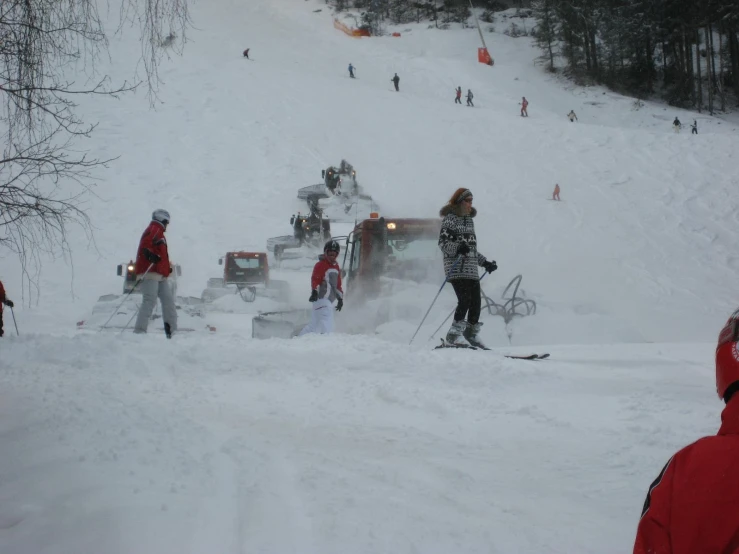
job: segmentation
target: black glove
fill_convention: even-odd
[[[338,298],[336,309],[336,311],[341,311],[343,307],[343,298]]]
[[[316,302],[318,299],[318,291],[314,289],[315,290],[312,290],[309,300],[309,302]]]
[[[470,252],[470,248],[468,244],[464,242],[463,242],[459,244],[457,252],[457,255],[465,255],[469,253]]]
[[[160,262],[162,257],[158,255],[146,248],[143,249],[143,254],[146,259],[150,262],[154,264],[156,264]]]
[[[497,265],[496,261],[492,260],[493,261],[488,261],[483,264],[483,266],[488,273],[492,273],[493,271],[497,270]]]
[[[7,298],[4,302],[5,305],[11,308],[15,307],[14,306],[14,304],[11,300],[7,300]]]

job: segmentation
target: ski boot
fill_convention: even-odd
[[[479,322],[475,324],[469,324],[466,328],[463,333],[464,338],[469,342],[469,344],[477,348],[483,349],[487,349],[483,342],[479,339],[478,335],[481,327],[483,324]]]
[[[172,338],[172,332],[171,327],[169,323],[164,323],[164,327],[165,333],[167,338],[170,339]]]
[[[445,340],[446,343],[451,346],[456,346],[467,347],[471,345],[469,344],[463,335],[466,335],[468,324],[464,319],[460,321],[454,321],[447,334]]]

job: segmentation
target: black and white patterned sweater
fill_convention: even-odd
[[[473,219],[476,215],[476,209],[472,208],[471,213],[466,216],[461,215],[460,206],[454,206],[447,204],[440,210],[440,214],[443,218],[438,244],[444,255],[444,271],[449,279],[479,279],[478,266],[482,266],[487,260],[484,256],[477,251],[477,243]],[[469,253],[463,257],[452,270],[457,257],[457,250],[462,242],[466,243],[470,249]]]

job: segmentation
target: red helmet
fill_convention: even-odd
[[[720,398],[724,399],[726,391],[731,385],[739,380],[739,352],[737,348],[739,339],[739,309],[732,314],[719,334],[718,343],[716,349],[716,380],[717,392]]]

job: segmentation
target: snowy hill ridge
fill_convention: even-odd
[[[14,309],[22,336],[16,338],[8,312],[0,353],[0,553],[285,552],[621,552],[629,548],[646,488],[675,448],[717,428],[719,403],[712,383],[712,348],[720,326],[737,304],[737,125],[649,103],[635,111],[632,100],[606,91],[568,87],[533,63],[539,52],[526,39],[486,34],[496,66],[476,63],[477,31],[403,26],[402,36],[353,40],[333,28],[331,15],[320,2],[214,0],[193,6],[194,31],[183,56],[162,65],[161,104],[152,112],[141,95],[114,102],[87,98],[83,106],[87,119],[101,121],[90,149],[100,158],[122,156],[103,177],[89,206],[98,248],[88,250],[82,234],[72,234],[74,271],[62,260],[45,262],[38,305]],[[438,352],[427,338],[455,305],[447,286],[413,345],[407,344],[439,285],[410,289],[403,299],[409,317],[379,327],[376,336],[343,334],[294,340],[251,340],[251,316],[268,303],[241,304],[240,313],[209,315],[195,331],[174,336],[77,332],[74,322],[86,318],[99,295],[121,291],[114,266],[131,259],[152,210],[165,207],[173,217],[167,236],[172,259],[183,266],[178,293],[198,296],[227,250],[264,250],[266,238],[290,233],[289,216],[306,206],[296,198],[297,188],[320,182],[320,170],[344,158],[355,166],[360,182],[388,217],[434,217],[456,187],[467,186],[474,192],[479,249],[500,266],[482,285],[494,299],[518,273],[538,313],[515,322],[511,345],[501,320],[484,315],[483,338],[494,352]],[[141,49],[131,36],[112,42],[111,74],[129,72]],[[275,270],[275,276],[291,281],[294,307],[307,307],[310,273]],[[1,276],[11,299],[18,300],[21,284],[15,260],[5,257]],[[531,363],[502,359],[502,352],[551,351],[551,360]],[[671,132],[675,114],[686,124],[697,117],[700,135]],[[475,108],[453,104],[455,86],[475,93]],[[336,326],[361,316],[349,293]],[[520,97],[529,99],[529,118],[519,117]],[[555,182],[560,184],[562,202],[550,201]],[[389,81],[396,71],[401,79],[398,93]],[[355,65],[358,79],[348,79],[348,63]],[[574,108],[578,123],[565,117]]]

